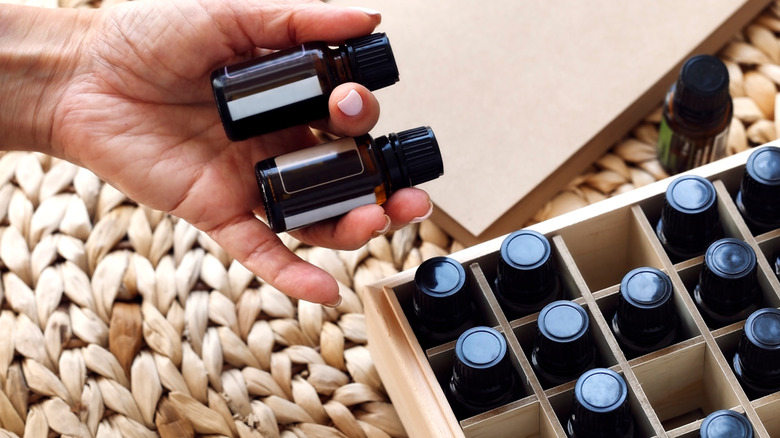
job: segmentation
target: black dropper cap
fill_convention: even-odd
[[[370,35],[348,40],[345,43],[356,81],[362,84],[372,91],[391,85],[399,81],[399,71],[388,39],[385,33],[375,33]]]
[[[635,354],[647,352],[670,345],[675,338],[678,321],[673,295],[673,285],[668,275],[658,269],[650,267],[639,267],[626,274],[621,281],[617,307],[612,323],[613,328],[619,341],[624,348]]]
[[[748,158],[737,196],[736,203],[748,223],[754,231],[763,232],[780,227],[780,147],[768,146],[759,148],[752,152]]]
[[[559,300],[546,305],[540,312],[537,321],[537,330],[531,357],[532,365],[543,384],[548,387],[563,383],[574,379],[586,370],[594,366],[595,356],[595,350],[590,330],[588,316],[583,307],[573,301]]]
[[[717,195],[713,184],[707,179],[694,175],[684,175],[673,180],[667,188],[661,219],[658,224],[657,232],[666,249],[678,258],[683,259],[698,255],[704,252],[708,245],[720,236],[722,232],[717,205]]]
[[[451,258],[442,256],[430,258],[419,265],[415,272],[414,281],[416,287],[412,297],[414,312],[420,320],[430,324],[446,326],[459,325],[462,320],[468,317],[472,309],[470,297],[464,287],[466,280],[466,273],[461,264]]]
[[[701,301],[711,310],[721,315],[731,315],[736,314],[745,309],[755,302],[757,291],[757,261],[755,252],[746,242],[733,238],[724,238],[713,243],[707,250],[704,257],[704,265],[700,273],[698,287]]]
[[[697,55],[688,59],[682,67],[675,86],[673,105],[674,110],[687,122],[698,125],[705,129],[711,124],[716,124],[720,122],[725,112],[729,110],[731,103],[729,91],[729,77],[728,70],[723,62],[715,56],[707,55]]]
[[[699,435],[702,438],[752,438],[754,435],[752,426],[746,417],[736,412],[729,410],[718,410],[708,415],[703,421],[700,428]]]
[[[579,377],[575,385],[575,394],[571,413],[567,426],[569,436],[577,438],[596,437],[606,437],[623,438],[633,437],[634,426],[629,404],[627,384],[621,375],[612,370],[604,368],[597,368],[587,371]]]
[[[497,266],[496,291],[503,304],[520,313],[532,313],[538,311],[552,300],[560,298],[560,283],[552,256],[551,246],[547,238],[540,233],[532,230],[520,230],[512,233],[504,239],[500,248],[500,255]]]
[[[385,160],[390,180],[391,189],[395,191],[401,188],[414,186],[437,178],[443,174],[443,161],[437,140],[431,128],[424,126],[378,137],[375,141]]]
[[[780,310],[773,308],[762,308],[752,313],[746,321],[734,360],[735,372],[750,396],[761,396],[780,390]]]
[[[494,408],[509,402],[516,396],[517,386],[515,375],[508,354],[506,341],[502,334],[490,327],[480,326],[469,329],[459,336],[455,348],[455,359],[449,384],[449,393],[457,407],[456,415],[461,418]]]

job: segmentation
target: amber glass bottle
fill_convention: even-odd
[[[780,310],[773,308],[762,308],[752,313],[745,322],[738,348],[732,360],[733,369],[738,380],[749,397],[753,399],[771,394],[780,391]]]
[[[478,326],[467,330],[458,337],[455,348],[455,357],[450,378],[445,387],[445,392],[457,418],[464,419],[506,404],[520,397],[522,390],[519,380],[512,366],[506,340],[502,334],[491,327]]]
[[[312,42],[215,70],[211,76],[212,87],[223,126],[229,139],[237,141],[292,126],[328,117],[328,98],[335,87],[345,82],[358,82],[373,91],[393,84],[398,81],[399,75],[392,50],[385,33],[377,33],[364,37],[348,40],[343,44],[331,49],[325,42]]]
[[[412,315],[410,321],[420,344],[425,349],[457,339],[459,335],[471,327],[475,326],[475,307],[470,293],[466,284],[466,272],[460,263],[450,257],[439,256],[430,258],[419,265],[415,272],[414,279],[415,289],[412,295]]]
[[[624,378],[613,370],[605,368],[596,368],[585,372],[577,379],[571,413],[566,424],[566,431],[569,438],[633,438],[635,429],[630,407],[628,386]]]
[[[716,57],[708,55],[698,55],[687,60],[682,67],[676,82],[668,91],[664,103],[657,147],[659,160],[669,174],[675,174],[724,157],[726,150],[726,142],[733,112],[733,106],[729,91],[729,75],[726,66]]]
[[[392,193],[402,188],[409,187],[435,179],[443,174],[443,164],[441,154],[433,131],[428,127],[420,127],[375,138],[369,135],[353,138],[344,138],[255,163],[255,170],[269,225],[274,232],[288,231],[343,214],[362,205],[383,204]]]
[[[772,146],[766,146],[755,149],[750,155],[746,163],[744,172],[735,201],[736,206],[753,233],[758,234],[764,233],[780,227],[780,147]]]

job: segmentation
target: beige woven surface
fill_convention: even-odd
[[[331,272],[342,284],[343,303],[335,310],[289,298],[262,282],[230,258],[203,233],[169,215],[138,206],[86,170],[41,154],[12,152],[0,155],[0,298],[0,423],[6,435],[161,436],[373,437],[406,436],[403,427],[388,400],[367,349],[361,294],[364,286],[429,258],[463,248],[429,221],[375,239],[359,250],[350,252],[304,247],[289,238],[286,244],[304,258]],[[780,6],[774,4],[720,53],[731,73],[735,112],[729,143],[732,153],[776,138],[774,115],[780,80]],[[542,220],[665,177],[655,158],[654,147],[658,118],[657,110],[542,209],[533,220]],[[94,7],[98,3],[77,0],[60,2],[65,7]],[[56,7],[57,1],[40,0],[19,2]]]

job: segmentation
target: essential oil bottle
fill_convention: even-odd
[[[475,326],[474,320],[475,308],[472,298],[466,286],[466,272],[460,263],[450,257],[440,256],[428,259],[419,265],[415,272],[414,279],[415,289],[412,296],[413,317],[410,319],[417,338],[422,348],[428,348],[454,340],[469,328]]]
[[[717,203],[717,195],[714,185],[708,180],[702,177],[694,175],[685,175],[674,179],[666,190],[661,217],[656,226],[656,235],[673,263],[677,263],[703,254],[711,243],[723,236]]]
[[[573,301],[559,300],[551,303],[544,307],[539,314],[537,321],[537,329],[531,354],[531,366],[544,387],[549,388],[574,380],[587,370],[595,366],[595,347],[590,328],[588,315],[582,306]]]
[[[738,193],[735,199],[735,204],[748,226],[754,234],[764,233],[780,227],[780,147],[770,146],[764,146],[753,151],[748,158]]]
[[[443,161],[435,135],[429,127],[420,127],[375,138],[368,135],[352,138],[344,138],[258,162],[254,167],[270,228],[277,233],[303,227],[322,220],[342,215],[357,207],[372,204],[383,204],[390,195],[399,189],[409,187],[435,179],[443,174]]]
[[[702,316],[709,327],[715,329],[744,319],[757,309],[761,299],[757,276],[757,259],[755,251],[744,241],[732,238],[724,238],[713,243],[707,250],[704,257],[704,263],[694,290],[694,301]]]
[[[738,347],[737,353],[734,355],[732,363],[736,377],[741,384],[747,395],[752,399],[780,391],[780,310],[773,308],[762,308],[752,313],[746,321]]]
[[[733,111],[733,106],[729,90],[729,74],[725,65],[719,58],[709,55],[698,55],[688,59],[683,65],[676,82],[667,93],[663,107],[657,149],[659,161],[668,173],[672,175],[720,159],[726,155],[726,144]]]
[[[663,348],[672,344],[677,337],[679,321],[674,301],[673,284],[668,275],[658,269],[650,267],[639,267],[626,274],[621,281],[616,312],[611,321],[611,328],[621,348],[629,359]]]
[[[713,412],[706,417],[702,422],[699,432],[699,438],[753,438],[754,434],[752,425],[745,416],[733,411],[724,409]]]
[[[452,373],[446,387],[446,393],[457,419],[464,419],[503,405],[519,398],[522,391],[517,377],[510,360],[506,341],[501,333],[490,327],[480,326],[469,329],[460,335],[456,343]]]
[[[576,380],[572,410],[566,425],[566,431],[569,438],[634,438],[634,421],[631,413],[628,395],[628,387],[624,378],[614,371],[606,368],[594,368],[584,373]]]
[[[376,33],[368,36],[348,40],[343,44],[332,48],[323,42],[311,42],[215,70],[211,76],[211,82],[220,117],[228,139],[238,141],[251,137],[328,117],[328,99],[334,88],[345,82],[358,82],[373,91],[393,84],[399,80],[398,70],[388,38],[384,33]]]
[[[547,238],[540,233],[532,230],[520,230],[512,233],[505,238],[501,245],[495,282],[496,297],[510,318],[518,318],[529,314],[538,312],[549,303],[563,298],[563,288],[552,255],[551,246]]]

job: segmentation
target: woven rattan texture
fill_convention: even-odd
[[[335,310],[289,298],[262,282],[230,258],[204,234],[178,219],[137,205],[86,170],[38,153],[8,152],[0,155],[0,296],[0,435],[37,437],[57,434],[77,436],[191,436],[196,435],[286,437],[400,437],[406,434],[379,380],[367,347],[361,296],[364,286],[432,257],[463,248],[429,221],[375,239],[359,250],[350,252],[304,247],[285,236],[288,246],[304,258],[326,269],[342,283],[343,303]],[[729,142],[731,153],[774,139],[779,130],[774,121],[780,78],[780,5],[772,5],[719,53],[729,66],[735,113]],[[666,177],[654,156],[659,114],[657,110],[543,208],[533,219],[539,221]],[[100,2],[36,0],[18,2],[50,7],[100,7]]]

